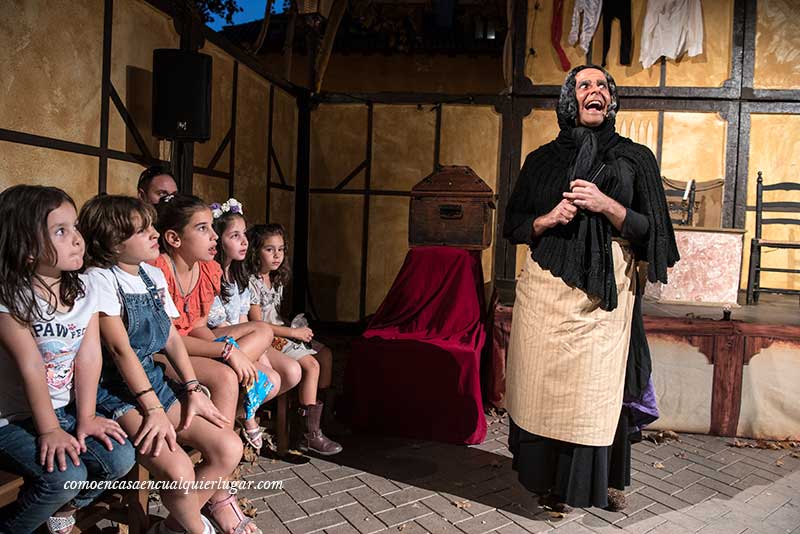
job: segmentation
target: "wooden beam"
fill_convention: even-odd
[[[263,16],[260,32],[254,46],[252,53],[257,56],[266,39],[272,11],[273,0],[266,0],[265,5],[264,18]]]
[[[292,65],[293,45],[298,12],[297,9],[296,2],[292,0],[290,8],[290,16],[286,33],[286,37],[284,45],[284,77],[288,82],[291,77]]]
[[[314,76],[314,93],[320,92],[324,76],[327,69],[336,35],[344,14],[347,8],[348,0],[334,0],[321,45],[315,61]]]

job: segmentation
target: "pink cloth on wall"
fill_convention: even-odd
[[[353,342],[345,380],[344,412],[354,427],[383,434],[456,443],[475,444],[483,441],[486,431],[480,386],[480,367],[481,351],[485,340],[483,282],[480,253],[451,247],[420,247],[411,249],[388,294],[364,334]]]

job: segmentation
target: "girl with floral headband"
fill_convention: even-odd
[[[212,213],[203,200],[195,196],[179,194],[165,197],[156,207],[157,213],[156,229],[159,233],[160,254],[153,263],[165,276],[167,288],[180,316],[172,322],[181,336],[199,380],[210,388],[215,404],[230,422],[234,421],[240,394],[240,386],[250,390],[260,380],[259,372],[249,354],[262,354],[272,338],[262,332],[250,332],[236,339],[229,337],[220,339],[207,327],[207,319],[215,296],[220,293],[222,269],[214,260],[217,251],[218,237],[214,231]],[[252,534],[259,530],[242,514],[234,494],[217,501],[213,499],[203,509],[205,515],[215,522],[222,533],[234,531],[239,534]],[[168,374],[175,376],[176,372],[168,367]]]
[[[247,274],[243,262],[247,253],[248,243],[245,233],[246,227],[242,206],[236,199],[232,198],[222,204],[215,203],[210,206],[214,222],[213,230],[220,237],[215,258],[222,269],[221,291],[214,299],[207,321],[215,336],[239,338],[243,335],[250,334],[261,335],[265,342],[271,341],[273,336],[271,328],[265,323],[258,321],[248,322],[247,315],[249,311],[250,299]],[[274,369],[265,353],[246,352],[258,370],[267,376],[274,387],[266,397],[256,395],[252,388],[247,391],[243,408],[244,416],[238,421],[242,427],[242,435],[246,442],[258,452],[263,445],[263,431],[255,419],[255,411],[261,403],[294,387],[300,380],[301,370],[294,361],[288,360],[289,365],[294,364],[297,370],[286,369],[287,365],[279,365]]]

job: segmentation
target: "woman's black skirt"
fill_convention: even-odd
[[[513,456],[512,468],[517,471],[521,484],[531,492],[541,495],[549,493],[573,507],[608,507],[607,492],[609,487],[624,490],[630,483],[630,460],[631,442],[638,434],[630,434],[630,415],[627,408],[623,408],[612,446],[602,447],[582,445],[560,441],[532,434],[519,427],[510,419],[509,448]]]

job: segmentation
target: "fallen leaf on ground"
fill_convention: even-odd
[[[660,462],[655,462],[651,464],[652,466],[653,467],[657,469],[664,469],[665,466]]]
[[[645,438],[656,444],[662,444],[669,441],[676,441],[681,442],[680,437],[678,434],[670,430],[663,430],[665,431],[653,432],[649,433]]]
[[[398,527],[398,531],[401,531],[405,530],[406,526],[406,524],[404,523],[399,526]]]
[[[796,448],[800,446],[797,442],[789,440],[775,441],[771,441],[760,439],[752,441],[735,439],[729,445],[736,448],[749,448],[769,450],[786,450]]]
[[[777,460],[775,463],[776,466],[781,467],[785,464],[784,463],[782,460]]]
[[[683,459],[687,459],[687,454],[683,451],[682,451],[678,453],[675,453],[675,457]]]
[[[259,458],[259,454],[252,448],[249,445],[244,448],[243,458],[242,456],[243,461],[252,464],[256,464]]]
[[[562,512],[552,511],[548,511],[548,516],[553,519],[562,519],[567,516],[566,515],[566,514]]]
[[[793,452],[789,455],[793,458],[800,458],[800,453],[794,452]]]
[[[257,511],[256,507],[252,504],[248,498],[242,498],[238,500],[241,509],[244,515],[251,518],[255,518],[257,515]]]
[[[460,509],[470,508],[471,507],[471,503],[466,500],[463,500],[459,501],[453,501],[450,503]]]

